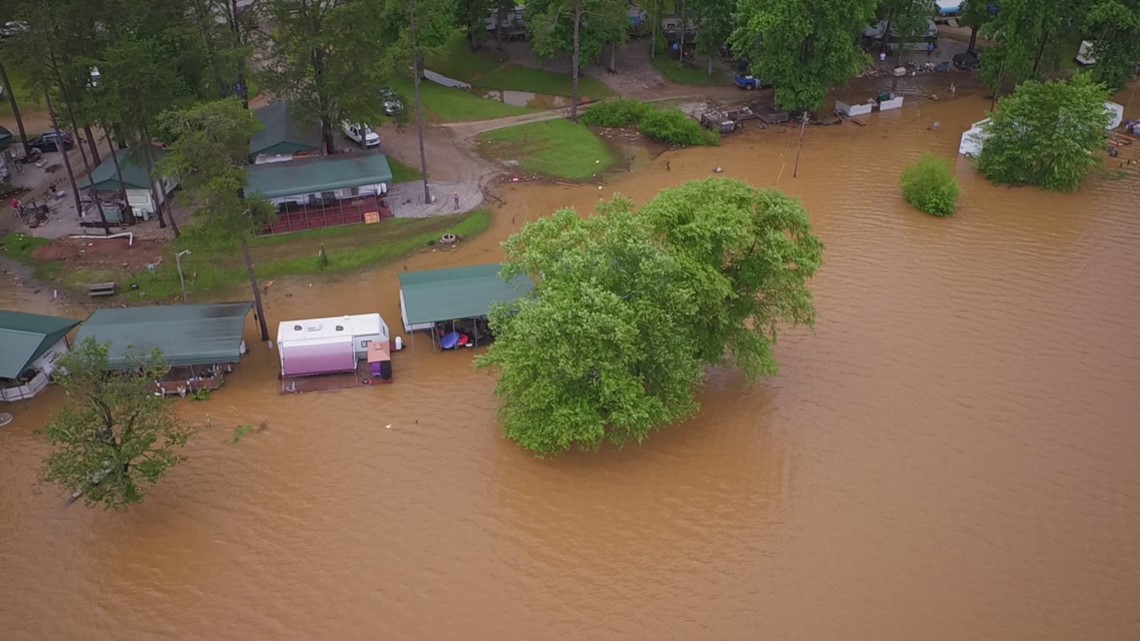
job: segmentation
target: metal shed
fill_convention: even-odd
[[[66,335],[80,323],[76,320],[5,310],[0,310],[0,401],[15,401],[33,397],[45,388],[55,368],[55,359],[67,352]]]
[[[258,163],[290,160],[297,155],[320,152],[322,146],[319,125],[315,123],[300,123],[289,114],[289,103],[283,101],[267,105],[256,110],[254,114],[263,125],[263,129],[252,136],[250,143],[250,156]]]
[[[524,276],[517,277],[506,283],[499,276],[501,264],[488,264],[476,266],[406,273],[399,275],[402,320],[406,331],[431,330],[437,322],[486,317],[494,303],[508,303],[528,294],[532,288],[532,283]]]
[[[77,338],[81,341],[90,337],[101,343],[110,343],[108,357],[111,369],[126,369],[131,367],[131,359],[159,349],[166,364],[172,367],[237,363],[246,348],[242,337],[246,318],[252,308],[251,302],[217,304],[173,305],[104,309],[96,311],[83,323]]]

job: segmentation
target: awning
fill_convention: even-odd
[[[471,267],[404,273],[399,276],[406,324],[411,326],[440,321],[486,316],[494,303],[509,303],[529,293],[533,285],[527,277],[519,276],[506,283],[499,276],[501,267],[498,263]]]

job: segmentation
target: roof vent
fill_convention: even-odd
[[[302,331],[303,329],[304,328],[300,325],[294,325],[293,328],[294,331]]]
[[[339,332],[344,331],[344,327],[342,325],[338,325],[334,328]]]
[[[307,327],[306,326],[306,331],[314,332],[320,330],[322,326],[321,324],[314,324],[316,325],[311,325]]]

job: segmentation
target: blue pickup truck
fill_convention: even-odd
[[[739,89],[746,90],[754,90],[769,87],[772,85],[765,80],[749,74],[742,74],[738,73],[734,75],[734,82]]]

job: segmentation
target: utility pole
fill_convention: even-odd
[[[414,97],[416,106],[417,128],[424,192],[424,206],[431,204],[431,196],[429,186],[429,176],[426,161],[426,156],[424,144],[424,134],[420,88],[421,65],[416,30],[416,10],[414,0],[408,0],[408,8],[413,50],[413,75]]]
[[[576,124],[578,121],[579,84],[580,54],[580,30],[582,14],[582,0],[575,0],[574,9],[573,41],[572,58],[572,97],[570,116],[570,120]]]
[[[798,171],[798,166],[802,149],[804,134],[810,113],[809,111],[805,110],[802,116],[801,128],[794,167],[793,178],[797,177]]]

